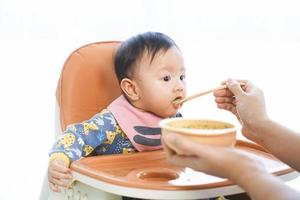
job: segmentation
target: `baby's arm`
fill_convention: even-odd
[[[60,136],[53,146],[50,152],[50,158],[48,170],[48,174],[49,184],[51,189],[56,192],[60,191],[59,187],[68,187],[68,181],[72,180],[71,171],[69,168],[70,164],[84,156],[89,155],[95,148],[103,143],[106,138],[101,128],[104,124],[98,113],[90,120],[80,123],[68,126],[66,131]]]

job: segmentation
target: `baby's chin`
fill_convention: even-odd
[[[176,115],[179,111],[179,109],[180,107],[176,109],[172,104],[170,107],[170,104],[167,108],[163,109],[157,109],[156,112],[151,112],[158,116],[162,118],[168,118],[176,116]]]
[[[164,118],[168,118],[175,117],[178,112],[178,110],[173,110],[175,111],[169,112],[167,113],[162,116]]]

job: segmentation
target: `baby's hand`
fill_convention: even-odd
[[[60,187],[67,188],[68,188],[70,180],[72,179],[71,171],[67,166],[65,162],[59,159],[58,159],[51,161],[51,162],[48,167],[48,179],[50,188],[55,192],[60,192]]]

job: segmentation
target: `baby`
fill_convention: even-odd
[[[69,167],[71,163],[83,157],[110,154],[123,154],[141,151],[156,150],[162,148],[160,139],[161,131],[158,127],[158,123],[161,119],[180,116],[178,112],[180,105],[174,104],[173,101],[179,99],[184,98],[186,94],[185,77],[185,67],[183,57],[179,49],[173,40],[166,35],[155,32],[148,32],[132,37],[122,43],[118,49],[115,56],[115,72],[122,90],[123,94],[112,102],[108,107],[88,120],[81,123],[69,125],[62,135],[58,139],[53,146],[49,154],[50,158],[48,170],[49,187],[56,192],[60,192],[60,187],[68,187],[67,183],[72,177]]]

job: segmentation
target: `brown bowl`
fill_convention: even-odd
[[[174,133],[182,135],[195,141],[200,143],[207,144],[222,146],[234,146],[236,139],[236,127],[232,124],[226,122],[215,120],[203,120],[197,119],[175,118],[165,119],[160,121],[159,125],[162,129],[162,137],[166,136],[165,135]]]

